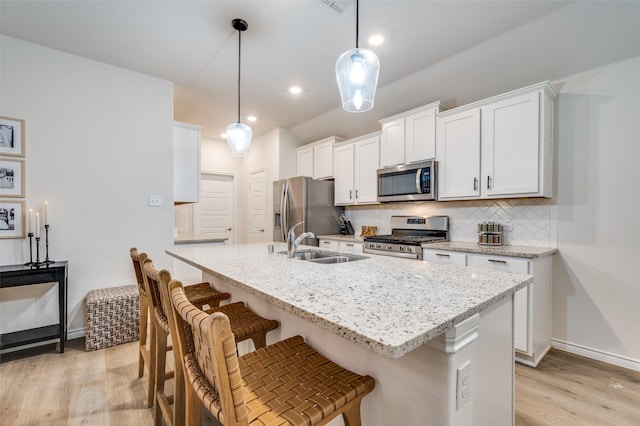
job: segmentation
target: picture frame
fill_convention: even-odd
[[[0,117],[0,155],[23,157],[25,156],[25,120],[1,116]]]
[[[6,157],[0,157],[0,197],[12,197],[23,198],[25,195],[25,160],[16,158]]]
[[[17,238],[25,238],[25,201],[6,199],[0,199],[0,239]]]

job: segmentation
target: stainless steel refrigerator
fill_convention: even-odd
[[[313,232],[316,236],[338,234],[339,228],[337,220],[338,216],[344,212],[344,208],[334,206],[334,181],[318,180],[303,176],[275,181],[273,190],[274,204],[274,230],[273,241],[286,241],[286,235],[290,227],[304,220],[304,224],[295,228],[295,234],[299,235],[303,232]],[[317,238],[306,238],[301,244],[318,246],[319,242]]]

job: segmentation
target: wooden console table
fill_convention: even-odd
[[[60,353],[64,353],[64,344],[67,338],[67,271],[68,261],[60,261],[51,264],[38,267],[20,265],[0,266],[0,288],[16,287],[54,282],[58,282],[59,316],[59,323],[51,325],[2,334],[0,336],[0,349],[2,349],[59,338],[60,342]]]

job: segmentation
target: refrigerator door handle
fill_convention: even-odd
[[[281,231],[284,243],[287,241],[288,221],[287,213],[288,207],[288,184],[285,182],[283,185],[283,189],[281,199]]]

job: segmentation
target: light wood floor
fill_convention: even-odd
[[[85,353],[83,338],[67,342],[65,354],[58,354],[52,345],[2,355],[0,359],[0,424],[4,425],[153,425],[152,410],[144,407],[145,387],[142,379],[137,378],[137,342]],[[601,363],[552,349],[536,369],[516,364],[516,425],[617,425],[640,425],[640,373]],[[215,425],[214,419],[203,414],[203,425]]]

